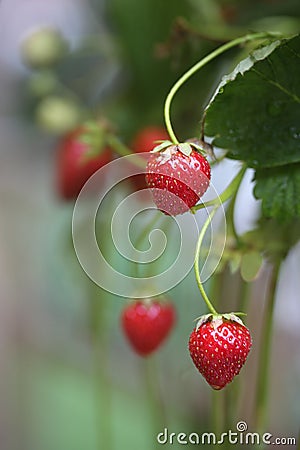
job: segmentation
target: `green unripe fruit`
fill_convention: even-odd
[[[82,119],[82,111],[77,103],[73,99],[50,96],[42,100],[39,104],[36,111],[36,121],[42,128],[51,133],[58,134],[65,133],[75,128]]]
[[[66,54],[68,50],[68,45],[64,38],[59,31],[53,28],[43,27],[33,32],[24,39],[21,45],[21,52],[24,63],[30,68],[33,69],[49,68],[58,63]]]

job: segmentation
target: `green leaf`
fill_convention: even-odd
[[[242,61],[230,75],[224,77],[206,110],[205,129],[205,135],[213,137],[213,144],[229,151],[227,157],[246,161],[249,167],[257,168],[278,166],[300,161],[300,86],[299,82],[300,64],[300,35],[290,39],[278,40],[253,52],[248,58]]]
[[[257,227],[247,232],[240,237],[242,242],[246,247],[254,249],[263,253],[265,257],[273,262],[282,260],[286,257],[290,250],[300,239],[300,219],[294,219],[289,221],[281,222],[273,218],[260,217]]]
[[[258,252],[253,250],[246,253],[242,256],[241,265],[241,275],[243,279],[247,282],[253,281],[258,275],[259,272],[262,265],[263,261],[262,255]]]
[[[294,164],[281,167],[259,170],[257,170],[255,175],[256,185],[254,189],[254,194],[256,198],[262,200],[262,212],[264,217],[269,218],[275,218],[281,221],[288,221],[292,219],[300,218],[300,164]]]

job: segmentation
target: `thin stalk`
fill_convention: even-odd
[[[235,225],[234,218],[235,205],[238,192],[238,189],[242,181],[242,178],[239,178],[239,183],[231,199],[226,212],[227,224],[227,235],[232,236],[234,237],[236,242],[238,243],[240,239],[237,233]]]
[[[115,135],[111,134],[109,134],[106,138],[106,142],[121,156],[125,156],[132,155],[133,153],[130,149],[129,147],[128,147],[119,140]]]
[[[166,127],[168,131],[170,138],[174,144],[178,144],[179,142],[173,130],[170,117],[170,109],[171,103],[175,94],[186,81],[194,74],[208,63],[226,51],[232,48],[251,41],[264,39],[270,37],[278,36],[280,34],[276,33],[261,32],[259,33],[249,34],[235,39],[219,47],[208,55],[198,62],[193,66],[174,84],[166,98],[164,109],[164,115]]]
[[[145,159],[138,154],[136,154],[129,148],[118,139],[115,135],[111,134],[109,134],[106,138],[106,143],[120,156],[127,156],[132,155],[130,162],[137,166],[142,168],[145,169],[146,164],[147,160],[145,156]]]
[[[272,271],[268,291],[268,296],[266,302],[262,327],[262,331],[260,347],[257,384],[256,401],[256,409],[255,414],[256,424],[255,429],[259,432],[263,432],[266,424],[267,409],[268,405],[269,381],[269,367],[271,356],[271,350],[274,309],[276,294],[277,283],[280,270],[280,262],[275,262]]]
[[[212,314],[216,315],[218,314],[216,310],[213,306],[208,297],[205,291],[201,280],[199,267],[199,263],[200,251],[203,240],[208,227],[210,224],[215,213],[216,213],[217,207],[215,207],[212,212],[208,214],[208,217],[205,222],[201,230],[196,247],[195,255],[194,266],[195,275],[198,287],[205,302],[209,310]]]

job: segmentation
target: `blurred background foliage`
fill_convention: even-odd
[[[129,348],[120,331],[119,316],[125,301],[105,292],[90,282],[78,263],[71,243],[71,221],[73,205],[61,202],[55,193],[55,150],[64,132],[90,117],[105,117],[112,123],[121,139],[128,145],[136,132],[144,126],[163,123],[163,102],[171,86],[185,70],[223,42],[251,31],[267,30],[291,33],[299,31],[300,5],[298,0],[162,0],[52,1],[50,6],[43,1],[31,0],[24,5],[21,0],[0,2],[0,35],[5,43],[0,52],[2,101],[0,107],[1,153],[1,175],[0,268],[2,285],[0,347],[2,362],[2,406],[0,410],[0,449],[44,450],[155,449],[155,436],[166,426],[174,432],[210,431],[211,393],[191,364],[187,350],[187,341],[195,318],[205,312],[192,273],[169,293],[176,305],[178,316],[177,328],[162,349],[149,361],[140,360]],[[276,360],[280,358],[282,370],[277,370],[272,381],[270,433],[295,436],[298,430],[300,411],[299,391],[300,373],[299,358],[288,359],[289,354],[297,354],[299,345],[299,308],[293,300],[297,291],[299,251],[292,252],[282,275],[277,316],[278,320],[272,366],[276,368]],[[216,60],[191,79],[174,100],[172,112],[174,127],[182,140],[199,135],[202,112],[221,76],[232,69],[241,56],[240,51],[234,50]],[[26,33],[45,25],[57,28],[66,44],[59,60],[47,67],[29,67],[22,41]],[[228,410],[226,429],[242,419],[251,424],[252,397],[249,393],[255,384],[256,358],[252,354],[243,372],[242,395],[233,414]],[[226,270],[216,276],[222,278],[218,299],[234,309],[243,283],[238,275],[231,276]],[[255,336],[259,327],[267,267],[252,289],[249,319]],[[253,226],[257,205],[247,192],[240,203],[239,226],[244,231]],[[217,172],[216,185],[221,189],[227,184],[223,173],[230,174],[235,163],[226,164]],[[292,327],[283,324],[279,319],[284,307],[290,310]],[[106,237],[105,218],[97,221],[99,239]],[[119,198],[118,193],[107,207],[108,216]],[[116,267],[122,267],[123,261],[115,260]],[[181,448],[176,443],[169,448]]]

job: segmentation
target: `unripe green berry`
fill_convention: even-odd
[[[68,50],[68,45],[64,38],[58,30],[48,27],[43,27],[29,34],[23,41],[21,45],[21,52],[23,61],[28,67],[32,69],[48,68],[58,63],[66,54]]]
[[[82,112],[79,105],[73,100],[69,98],[64,98],[53,96],[49,96],[42,100],[39,104],[36,111],[36,119],[38,124],[47,131],[53,133],[58,134],[65,133],[75,128],[82,119]]]

